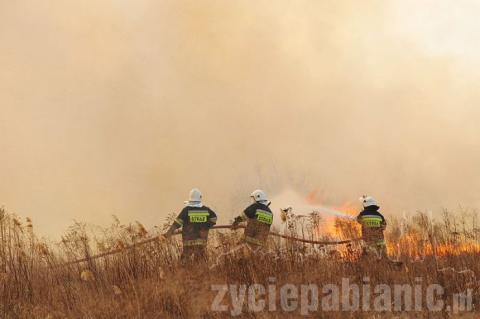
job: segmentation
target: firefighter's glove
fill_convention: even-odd
[[[239,228],[239,225],[243,220],[241,216],[239,216],[235,218],[232,224],[231,229],[234,230],[235,230]]]

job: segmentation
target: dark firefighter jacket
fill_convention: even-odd
[[[199,207],[193,207],[187,206],[180,213],[175,221],[178,227],[182,227],[182,238],[184,246],[205,246],[207,243],[209,229],[216,224],[217,218],[216,214],[209,208],[205,206]]]
[[[375,206],[371,206],[366,208],[358,215],[357,220],[362,226],[362,236],[365,242],[370,245],[374,245],[381,246],[385,245],[384,236],[384,232],[386,225],[386,221],[383,215],[378,211],[379,207]]]
[[[247,225],[245,231],[245,242],[255,245],[264,245],[268,237],[273,220],[273,214],[268,206],[260,203],[255,203],[247,207],[244,211],[244,216],[247,220]]]

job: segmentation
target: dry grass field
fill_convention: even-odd
[[[475,214],[466,212],[454,213],[445,212],[440,220],[432,223],[427,215],[420,213],[402,222],[393,220],[388,229],[389,251],[390,257],[403,261],[403,266],[395,266],[387,261],[360,257],[360,248],[356,243],[339,247],[318,247],[272,237],[267,253],[254,254],[245,249],[230,253],[238,244],[241,231],[212,231],[209,247],[209,259],[207,263],[182,264],[179,260],[181,245],[178,236],[166,242],[154,241],[144,245],[135,245],[157,234],[150,233],[140,224],[123,225],[117,220],[107,229],[93,229],[81,224],[73,225],[58,244],[48,244],[39,240],[35,235],[32,224],[2,210],[0,214],[0,318],[226,318],[232,316],[231,298],[225,297],[222,302],[229,310],[217,311],[212,307],[216,294],[211,285],[268,285],[341,284],[346,277],[351,282],[361,283],[368,276],[370,284],[417,284],[420,277],[423,287],[438,282],[445,290],[443,301],[449,305],[453,294],[473,289],[472,312],[455,314],[448,311],[429,312],[426,308],[407,312],[400,309],[381,311],[325,311],[321,309],[307,314],[310,318],[476,318],[475,308],[480,301],[477,293],[480,283],[476,277],[480,273],[478,241]],[[274,311],[267,310],[256,312],[244,305],[238,318],[296,318],[302,316],[301,310],[285,311],[278,305]],[[332,227],[336,237],[352,237],[358,231],[354,225],[338,220]],[[96,259],[90,258],[95,254],[129,247],[119,253]],[[286,220],[290,232],[298,231],[294,221]],[[272,302],[281,305],[281,297],[276,294]],[[85,257],[85,262],[69,263]]]

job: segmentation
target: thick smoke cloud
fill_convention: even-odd
[[[480,7],[472,1],[440,1],[421,3],[414,1],[162,1],[30,1],[0,1],[0,148],[2,152],[0,171],[0,203],[22,215],[32,217],[43,233],[58,234],[74,219],[105,224],[114,213],[124,220],[140,220],[149,225],[160,223],[167,213],[178,211],[192,186],[202,188],[206,201],[227,221],[249,202],[248,195],[255,188],[265,188],[273,197],[288,188],[305,195],[314,190],[320,190],[326,205],[338,205],[368,193],[379,198],[388,214],[399,214],[405,210],[478,205],[480,184],[478,173],[480,132],[477,124],[480,113],[478,43],[480,32],[476,22]]]

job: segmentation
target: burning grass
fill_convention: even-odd
[[[149,232],[139,223],[125,225],[116,219],[110,227],[93,231],[79,222],[73,225],[58,244],[49,244],[36,238],[31,220],[24,221],[0,209],[0,318],[222,318],[230,314],[214,312],[211,307],[215,295],[210,286],[216,284],[268,284],[273,277],[278,285],[285,283],[301,284],[306,283],[340,283],[344,277],[359,281],[368,276],[372,283],[391,283],[414,284],[416,278],[421,277],[425,283],[441,283],[449,294],[472,289],[478,292],[480,267],[477,261],[480,254],[480,245],[474,215],[444,213],[441,221],[433,221],[425,214],[419,213],[407,219],[391,221],[387,232],[388,248],[391,258],[402,260],[405,266],[400,269],[391,266],[388,262],[367,260],[360,257],[361,247],[355,243],[335,248],[308,245],[276,238],[271,238],[268,254],[229,253],[237,246],[241,231],[213,231],[209,246],[209,263],[186,267],[179,262],[181,244],[178,237],[166,242],[155,241],[141,246],[136,244],[162,231]],[[351,221],[336,219],[328,228],[331,233],[322,235],[312,226],[289,215],[285,220],[285,231],[300,237],[331,239],[358,237],[359,233],[357,225]],[[376,314],[365,312],[333,312],[326,314],[320,313],[316,316],[328,318],[373,318]],[[242,316],[251,318],[298,317],[299,313],[247,313]],[[91,255],[132,246],[117,254],[93,260]],[[430,318],[436,317],[425,311],[408,314],[408,317]],[[388,312],[379,315],[389,318],[401,314]],[[84,258],[86,262],[69,264],[68,262]],[[474,305],[478,305],[478,296],[474,296]],[[447,313],[439,313],[437,317],[446,317]],[[314,223],[319,216],[310,216]]]

